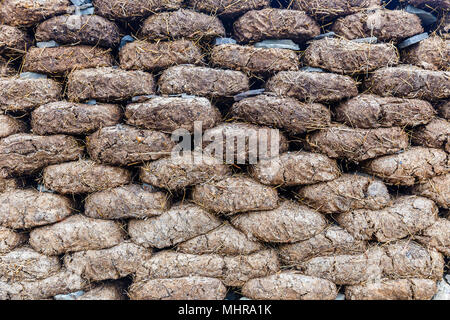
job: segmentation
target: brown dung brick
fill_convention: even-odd
[[[432,105],[427,101],[415,99],[406,99],[391,97],[383,97],[367,94],[361,94],[354,98],[344,102],[335,109],[335,116],[337,121],[344,123],[350,127],[363,128],[367,129],[374,128],[398,126],[396,127],[415,126],[429,123],[434,117],[436,112]]]
[[[422,146],[433,148],[443,149],[448,153],[450,153],[450,122],[445,119],[440,118],[436,118],[425,126],[420,127],[416,128],[412,135],[412,142],[417,145]]]
[[[204,12],[211,15],[218,15],[226,17],[234,17],[242,14],[248,11],[253,10],[257,10],[266,8],[270,6],[270,0],[252,0],[248,1],[222,0],[189,0],[188,5],[197,11]]]
[[[27,235],[24,233],[16,232],[10,229],[0,226],[0,254],[5,254],[10,252],[21,245],[25,242],[27,241]]]
[[[190,204],[177,204],[166,212],[157,217],[144,220],[131,220],[128,227],[128,233],[134,243],[149,248],[154,247],[160,249],[173,246],[177,244],[191,239],[199,235],[207,233],[221,225],[221,221],[198,206]]]
[[[358,95],[357,83],[351,77],[336,74],[316,72],[294,71],[281,71],[269,80],[266,84],[266,88],[269,92],[273,92],[280,96],[294,97],[300,100],[310,102],[335,102]]]
[[[368,9],[369,8],[377,8],[380,4],[380,0],[311,0],[292,0],[292,8],[299,10],[303,10],[307,12],[315,17],[320,19],[324,19],[328,20],[339,16],[343,16]]]
[[[26,124],[22,121],[7,115],[0,114],[0,139],[5,138],[11,135],[25,132],[27,129]]]
[[[85,215],[92,218],[103,219],[111,219],[144,218],[156,216],[163,214],[166,210],[170,208],[171,204],[168,193],[155,191],[148,187],[140,185],[128,185],[122,187],[114,188],[89,195],[85,200]]]
[[[422,233],[414,237],[417,241],[428,247],[434,248],[439,251],[447,257],[450,257],[450,220],[446,219],[440,218],[431,226],[423,231]]]
[[[49,165],[56,164],[77,159],[82,155],[83,149],[75,138],[63,135],[45,136],[40,136],[29,134],[15,134],[0,140],[0,177],[7,178],[5,177],[26,175],[35,173],[44,167]]]
[[[103,101],[119,101],[126,100],[135,96],[146,95],[150,95],[155,93],[154,82],[153,76],[148,73],[140,71],[127,71],[119,69],[109,68],[90,69],[78,70],[71,73],[68,78],[67,95],[70,101],[80,101],[92,99],[97,99]]]
[[[55,224],[34,229],[30,232],[29,244],[37,251],[47,255],[58,255],[73,252],[92,250],[98,250],[108,248],[115,246],[123,241],[125,233],[120,223],[111,221],[93,219],[80,215],[75,215]]]
[[[443,101],[443,102],[437,105],[437,109],[441,117],[447,119],[445,120],[450,120],[450,100]]]
[[[402,51],[402,61],[405,63],[415,65],[424,69],[435,70],[448,70],[450,67],[450,40],[444,40],[438,36],[433,36],[418,43]]]
[[[254,212],[242,214],[235,217],[231,220],[232,225],[246,234],[250,239],[274,243],[292,243],[306,240],[311,238],[323,231],[327,226],[327,221],[324,216],[307,207],[290,200],[285,200],[280,203],[280,207],[270,211]]]
[[[81,297],[78,297],[74,300],[87,301],[108,301],[125,300],[123,290],[120,285],[113,283],[105,283],[107,284],[102,284],[91,289],[84,293]]]
[[[195,186],[192,193],[193,201],[199,205],[218,214],[231,215],[243,212],[254,211],[272,210],[278,207],[278,194],[277,190],[259,183],[243,176],[230,177],[220,181],[214,181],[208,182]]]
[[[281,185],[286,186],[291,186],[313,184],[320,182],[334,180],[340,176],[340,171],[335,160],[330,159],[324,155],[299,151],[300,152],[290,152],[282,154],[280,157],[260,161],[257,165],[252,166],[249,173],[257,180],[264,184],[277,186]]]
[[[0,77],[3,77],[1,78],[12,76],[16,74],[16,70],[14,68],[11,63],[12,60],[9,60],[9,61],[0,56]]]
[[[375,158],[382,156],[396,153],[405,149],[409,146],[409,142],[407,134],[401,129],[397,127],[372,129],[354,129],[350,127],[339,125],[324,129],[316,133],[310,134],[307,138],[307,147],[313,151],[326,154],[329,158],[343,158],[357,162]]]
[[[181,9],[177,11],[157,13],[152,15],[143,22],[140,32],[141,36],[147,40],[172,39],[185,38],[195,40],[208,40],[212,38],[225,36],[225,30],[223,24],[217,17],[211,16],[193,11],[191,10]]]
[[[203,63],[203,54],[199,47],[192,41],[181,39],[182,40],[168,41],[163,41],[154,43],[145,41],[135,41],[127,44],[119,51],[120,64],[121,68],[127,70],[159,71],[175,65],[188,64],[198,65]]]
[[[387,206],[391,199],[389,192],[385,184],[380,180],[360,174],[345,174],[340,177],[332,181],[301,187],[298,191],[298,197],[300,201],[320,212],[325,214],[340,213],[361,209],[378,210]]]
[[[70,162],[58,165],[49,166],[44,170],[43,177],[44,183],[47,188],[63,194],[78,194],[98,192],[104,190],[117,187],[131,183],[131,172],[123,168],[101,165],[89,160],[79,160],[81,161]]]
[[[444,175],[433,177],[425,181],[421,184],[414,186],[412,190],[411,189],[412,193],[421,196],[426,197],[434,201],[440,207],[446,209],[450,209],[450,173]]]
[[[389,184],[398,185],[412,186],[418,183],[422,183],[435,176],[445,174],[450,172],[450,160],[449,155],[442,150],[422,147],[414,147],[404,152],[399,154],[379,158],[368,162],[365,166],[367,172],[381,178]]]
[[[0,24],[0,53],[8,55],[22,55],[28,49],[31,44],[31,40],[28,34],[24,31],[16,27]]]
[[[230,97],[249,90],[249,78],[243,73],[238,71],[215,69],[203,67],[198,67],[191,65],[184,65],[182,66],[176,66],[166,69],[162,74],[159,80],[159,84],[160,92],[165,95],[180,94],[184,93],[215,98],[220,97]]]
[[[118,1],[104,0],[93,0],[93,4],[95,8],[95,13],[110,19],[122,19],[120,20],[134,19],[147,16],[155,13],[156,12],[168,10],[175,10],[180,8],[184,0],[122,0]]]
[[[19,187],[19,181],[16,179],[6,179],[0,178],[0,193],[14,189],[18,189]]]
[[[46,74],[56,75],[69,73],[73,70],[102,67],[107,67],[112,66],[113,61],[113,57],[109,51],[102,48],[83,45],[77,45],[77,46],[42,48],[32,47],[27,53],[24,58],[23,70],[29,72],[41,73]]]

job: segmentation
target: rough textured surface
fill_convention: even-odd
[[[142,103],[131,104],[127,106],[125,113],[128,124],[140,127],[145,129],[158,130],[164,132],[171,133],[176,130],[182,129],[194,132],[194,122],[202,122],[202,130],[210,129],[220,123],[222,117],[219,111],[208,99],[200,97],[191,97],[187,98],[177,97],[156,97]]]
[[[314,41],[311,44],[306,50],[303,57],[304,62],[311,67],[316,67],[328,70],[332,72],[344,74],[366,73],[382,67],[398,65],[399,57],[396,48],[391,44],[376,44],[360,43],[338,38],[325,38],[320,40]]]
[[[0,139],[3,138],[7,137],[14,134],[21,133],[25,132],[27,128],[25,123],[22,121],[7,115],[0,114]]]
[[[156,13],[143,22],[140,34],[148,40],[185,38],[197,40],[208,39],[224,36],[225,34],[225,30],[220,20],[216,17],[211,16],[193,11],[184,9],[177,10],[179,11]]]
[[[387,206],[391,199],[388,189],[380,180],[367,176],[359,174],[344,174],[344,175],[332,181],[317,184],[300,188],[297,193],[300,201],[320,212],[326,214],[337,213],[341,213],[359,209],[378,210]]]
[[[205,12],[211,15],[218,15],[228,17],[233,17],[239,15],[248,11],[253,10],[263,9],[270,6],[270,1],[268,0],[237,1],[233,0],[189,0],[188,4],[195,10]]]
[[[128,170],[116,167],[101,165],[89,160],[81,160],[79,161],[66,163],[59,165],[50,166],[45,169],[43,174],[43,178],[46,188],[64,194],[79,194],[96,192],[113,188],[130,183],[131,179],[131,174]]]
[[[295,272],[289,271],[273,275],[263,278],[252,279],[243,286],[242,291],[243,295],[252,299],[259,300],[335,300],[338,292],[335,284],[327,280],[303,275]]]
[[[396,127],[389,128],[369,129],[354,129],[350,127],[339,125],[324,129],[307,137],[307,147],[313,151],[323,153],[332,158],[345,158],[351,161],[357,162],[379,157],[385,155],[394,154],[407,148],[409,143],[407,134],[401,129]]]
[[[233,27],[235,37],[241,42],[255,42],[266,39],[292,39],[301,42],[309,39],[320,34],[320,29],[316,22],[302,11],[267,8],[269,9],[253,10],[246,13],[235,22]]]
[[[425,126],[417,128],[412,134],[412,142],[417,145],[422,146],[433,148],[443,149],[448,153],[450,153],[450,122],[445,119],[440,118],[436,118]]]
[[[0,178],[0,193],[4,193],[3,192],[19,188],[19,182],[18,180],[13,178],[9,179],[6,179]]]
[[[291,152],[282,154],[277,158],[262,160],[251,168],[251,175],[257,180],[264,184],[278,186],[278,185],[289,186],[312,184],[320,182],[333,180],[339,177],[340,171],[337,165],[336,161],[330,159],[324,155],[313,153],[301,152]]]
[[[303,10],[314,16],[318,18],[329,18],[348,15],[369,8],[376,7],[380,4],[380,0],[312,0],[314,1],[306,0],[295,0],[291,2],[294,9]]]
[[[419,242],[428,247],[434,248],[444,254],[445,256],[450,257],[450,220],[446,219],[438,219],[433,225],[426,229],[419,235],[414,238]]]
[[[135,96],[144,95],[150,95],[155,93],[154,88],[154,80],[151,74],[141,71],[125,71],[120,69],[108,68],[99,68],[95,69],[88,69],[75,71],[68,76],[67,95],[70,101],[79,101],[93,99],[97,99],[103,101],[119,101],[128,99]]]
[[[250,239],[273,243],[290,243],[302,241],[309,239],[323,231],[327,227],[327,222],[324,216],[309,208],[289,200],[281,202],[279,208],[269,211],[247,213],[236,216],[231,221],[232,225],[245,233]]]
[[[435,9],[439,8],[443,9],[448,10],[450,9],[450,4],[448,0],[406,0],[407,3],[417,7],[431,8],[435,8]],[[405,0],[400,0],[402,1],[400,2],[405,1]]]
[[[213,181],[200,184],[194,187],[192,195],[193,201],[199,205],[218,214],[232,215],[237,213],[251,211],[271,210],[278,207],[278,194],[276,190],[258,183],[248,178],[241,176],[236,176],[224,179],[220,181]]]
[[[450,66],[450,40],[445,41],[438,36],[433,36],[429,38],[422,41],[421,42],[406,49],[402,53],[402,61],[406,63],[418,66],[425,69],[434,70],[447,70]]]
[[[437,106],[438,111],[440,116],[448,120],[450,120],[450,100],[448,100],[441,103]]]
[[[112,221],[98,220],[79,215],[74,215],[58,223],[52,225],[34,229],[30,233],[29,243],[35,250],[46,255],[59,255],[72,252],[91,250],[98,250],[115,246],[124,240],[124,232],[120,224]]]
[[[4,77],[13,76],[16,72],[16,71],[11,63],[12,60],[7,60],[0,56],[0,77]]]
[[[31,43],[31,40],[27,33],[18,28],[12,26],[0,24],[0,54],[15,55],[21,54],[27,50]],[[4,21],[1,18],[1,12],[0,15],[0,21]]]
[[[427,101],[415,99],[406,99],[391,97],[383,97],[367,94],[362,94],[341,104],[335,110],[336,120],[344,123],[351,127],[364,128],[368,129],[373,128],[398,126],[399,127],[423,125],[429,123],[435,115],[435,111],[432,105]]]
[[[130,220],[128,227],[128,233],[134,243],[146,247],[152,247],[160,249],[173,246],[180,243],[206,233],[220,226],[221,221],[196,205],[188,204],[177,204],[166,212],[157,217],[145,220]]]
[[[125,300],[124,295],[120,286],[113,283],[106,283],[108,284],[103,284],[96,287],[86,292],[80,297],[75,300],[84,301],[102,301],[102,300],[106,301]]]
[[[231,171],[228,166],[218,159],[197,153],[188,153],[181,155],[176,155],[149,163],[140,169],[140,179],[145,183],[158,187],[170,190],[180,190],[190,186],[207,182],[211,180],[219,180],[229,175]]]
[[[63,101],[59,102],[55,102],[43,105],[32,112],[31,126],[34,133],[39,135],[60,134],[66,134],[79,135],[91,133],[103,127],[112,126],[118,123],[121,119],[122,112],[120,106],[109,104],[103,104],[89,105]]]
[[[347,98],[355,97],[358,93],[357,83],[351,77],[328,73],[309,72],[301,71],[281,71],[266,83],[266,88],[269,92],[273,92],[278,95],[298,98],[299,100],[311,102],[335,102]]]
[[[440,99],[448,99],[450,96],[450,73],[442,71],[430,71],[407,65],[396,67],[389,67],[380,69],[376,71],[366,80],[365,85],[370,92],[383,96],[392,96],[404,98],[423,99],[432,101]]]
[[[105,67],[113,66],[113,58],[109,51],[101,48],[83,45],[78,45],[78,46],[43,48],[38,48],[34,47],[29,50],[24,58],[23,71],[47,74],[62,74],[70,72],[73,70],[90,68]]]
[[[93,0],[96,14],[112,19],[132,19],[147,16],[156,12],[166,10],[174,10],[179,9],[182,4],[183,0],[123,0],[119,1],[103,0]]]
[[[116,47],[120,41],[120,30],[114,23],[102,17],[94,15],[64,15],[51,18],[40,24],[38,26],[36,30],[35,37],[38,42],[42,42],[54,40],[58,43],[69,44],[75,43],[106,47]]]
[[[22,244],[27,240],[27,238],[26,234],[13,231],[13,230],[0,226],[0,254],[5,254],[13,250],[18,247]]]
[[[149,130],[142,130],[129,126],[120,124],[113,127],[109,127],[101,129],[86,139],[87,149],[92,160],[106,164],[127,166],[131,164],[140,163],[144,161],[150,161],[159,159],[170,154],[175,145],[171,140],[169,135],[160,132]]]
[[[168,95],[173,94],[179,94],[186,93],[200,96],[215,97],[230,97],[249,90],[249,80],[245,74],[237,71],[214,69],[203,67],[197,67],[191,65],[177,66],[166,69],[162,74],[159,80],[160,93]]]
[[[136,282],[130,287],[129,297],[133,300],[213,300],[224,300],[227,293],[227,289],[220,280],[212,278],[202,277],[191,277],[193,276],[175,279],[158,279]]]
[[[421,196],[429,198],[435,202],[439,207],[446,209],[450,209],[450,174],[444,174],[446,175],[437,176],[425,181],[421,184],[414,186],[412,190],[411,189],[412,193]]]
[[[438,175],[446,174],[450,172],[450,160],[449,155],[442,150],[422,147],[414,147],[402,153],[394,155],[383,157],[370,161],[365,165],[366,171],[381,178],[390,184],[412,186],[417,183],[423,182]]]
[[[82,148],[75,138],[63,135],[45,136],[40,136],[29,134],[15,134],[0,140],[0,177],[17,176],[35,173],[37,171],[46,166],[76,159],[82,154]]]
[[[301,102],[294,98],[287,98],[279,97],[267,94],[263,94],[255,97],[250,97],[234,104],[231,109],[231,114],[233,118],[264,126],[269,126],[281,129],[293,135],[300,134],[329,126],[331,119],[330,111],[323,104],[313,103],[309,104]]]
[[[85,215],[92,218],[103,219],[113,219],[144,218],[156,216],[160,215],[168,209],[171,205],[169,195],[163,192],[154,191],[151,187],[131,184],[126,186],[110,189],[89,195],[85,200]]]

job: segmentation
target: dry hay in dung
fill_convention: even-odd
[[[13,230],[0,226],[0,254],[5,254],[11,251],[20,246],[25,242],[27,241],[27,236],[25,233],[17,232],[13,231]]]
[[[412,142],[417,145],[422,146],[433,148],[443,149],[448,153],[450,153],[450,122],[445,119],[440,118],[436,118],[424,126],[416,128],[412,134]]]
[[[0,114],[0,139],[5,138],[11,135],[26,132],[27,128],[26,124],[22,121],[7,115]]]
[[[112,0],[93,0],[93,4],[95,8],[95,13],[110,19],[121,20],[133,20],[142,17],[148,16],[156,12],[168,10],[176,10],[180,8],[184,0]]]
[[[193,10],[204,12],[211,15],[216,15],[229,18],[237,16],[251,10],[258,10],[270,7],[270,0],[245,0],[241,1],[231,0],[189,0],[188,4]]]
[[[0,24],[0,53],[3,55],[11,55],[15,56],[17,55],[21,55],[26,52],[32,41],[27,33],[21,29],[12,26]]]
[[[433,36],[424,40],[417,44],[405,49],[401,53],[403,62],[408,64],[415,65],[424,69],[433,70],[443,70],[447,71],[450,70],[450,40],[445,40],[438,36]]]
[[[303,10],[310,14],[316,18],[324,20],[329,20],[339,16],[344,16],[361,11],[365,11],[370,8],[378,8],[380,4],[380,0],[292,0],[292,5],[293,9],[299,10]]]
[[[446,209],[450,209],[450,174],[444,174],[444,175],[433,177],[425,181],[421,184],[415,185],[411,191],[414,194],[421,196],[426,197],[432,200],[440,207]]]

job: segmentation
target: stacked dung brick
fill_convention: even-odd
[[[0,10],[0,299],[140,300],[153,299],[255,299],[330,300],[397,299],[450,299],[450,285],[445,281],[450,253],[450,77],[449,6],[447,0],[405,0],[398,2],[375,0],[328,1],[142,0],[2,0]],[[208,146],[207,139],[184,153],[172,154],[176,144],[172,132],[193,133],[200,128],[206,137],[239,137],[268,127],[279,140],[274,148],[280,155],[250,163],[251,149],[231,155],[245,164],[228,162],[227,155],[204,155],[203,162],[192,161]],[[271,136],[256,135],[256,140],[266,145]]]

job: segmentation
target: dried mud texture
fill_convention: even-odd
[[[201,122],[203,131],[209,129],[219,124],[222,117],[219,110],[214,106],[211,103],[208,99],[200,97],[185,98],[177,97],[155,97],[143,103],[132,104],[128,105],[125,112],[126,122],[131,125],[147,129],[156,130],[164,132],[171,133],[176,130],[186,130],[190,132],[194,132],[194,126],[195,122]]]
[[[98,286],[86,292],[80,297],[75,300],[86,301],[107,301],[126,300],[122,292],[122,288],[114,283],[107,283]]]
[[[41,42],[54,40],[58,43],[69,44],[84,44],[105,47],[116,47],[120,41],[120,30],[114,23],[102,17],[94,15],[65,15],[54,17],[42,23],[37,27],[35,35],[36,41]]]
[[[197,153],[188,152],[182,155],[176,155],[153,162],[151,162],[142,167],[140,173],[140,179],[145,183],[158,187],[170,190],[181,190],[187,187],[207,182],[211,180],[220,180],[230,175],[231,171],[228,166],[218,159]]]
[[[394,280],[384,279],[378,282],[352,286],[347,286],[345,290],[345,295],[347,300],[427,300],[431,300],[437,290],[436,282],[428,279],[404,279]]]
[[[125,185],[131,183],[131,172],[122,168],[101,165],[89,160],[81,160],[79,161],[66,163],[47,167],[44,171],[43,176],[44,183],[47,188],[63,194],[80,194],[97,192]]]
[[[164,71],[159,80],[159,84],[160,92],[165,95],[177,94],[181,94],[185,93],[200,96],[205,96],[213,98],[222,97],[230,97],[249,90],[249,79],[244,73],[236,71],[215,69],[203,67],[197,67],[190,65],[170,67]]]
[[[372,128],[389,127],[397,126],[398,127],[412,127],[429,123],[434,117],[436,112],[432,105],[427,101],[415,99],[406,99],[391,97],[383,97],[367,94],[362,94],[341,104],[335,110],[335,114],[336,120],[352,127],[368,129]]]
[[[289,70],[296,71],[299,67],[299,58],[296,52],[288,49],[268,48],[259,48],[248,46],[244,46],[232,44],[217,45],[212,49],[211,56],[211,63],[216,66],[221,68],[232,69],[245,72],[251,74],[259,74],[263,75],[276,73],[276,72]]]
[[[294,0],[292,3],[293,9],[303,10],[317,18],[322,19],[328,19],[340,16],[344,16],[370,8],[377,8],[380,4],[380,0],[316,0],[312,1],[308,0]]]
[[[303,42],[320,34],[320,28],[316,22],[302,11],[269,8],[260,10],[253,10],[246,13],[235,22],[233,27],[234,31],[234,35],[239,42],[255,42],[266,39],[291,39],[299,42]]]
[[[0,281],[0,300],[41,300],[50,298],[60,294],[65,294],[68,292],[74,292],[88,288],[89,284],[79,276],[72,273],[63,269],[61,271],[45,279],[33,281],[25,281],[8,283],[6,282]]]
[[[234,104],[231,109],[231,115],[233,118],[264,126],[269,126],[281,129],[292,135],[301,134],[329,126],[331,121],[331,113],[324,105],[315,103],[307,104],[299,101],[293,98],[285,98],[265,94],[247,98]]]
[[[27,241],[27,234],[23,233],[16,232],[10,229],[3,227],[0,226],[0,254],[5,254],[10,252],[21,245],[25,242]]]
[[[225,30],[221,20],[214,16],[211,16],[193,11],[184,9],[177,10],[179,11],[157,13],[152,15],[143,22],[140,32],[141,36],[147,40],[174,39],[184,38],[198,41],[199,40],[207,40],[225,36]]]
[[[118,19],[122,20],[133,19],[150,15],[156,12],[168,10],[176,10],[180,8],[184,0],[122,0],[118,1],[104,0],[93,0],[93,4],[95,8],[95,13],[110,19]]]
[[[290,152],[283,154],[276,158],[265,160],[261,160],[258,164],[251,167],[250,172],[251,176],[262,183],[268,185],[281,186],[292,186],[312,184],[337,179],[341,174],[336,162],[323,155],[319,154],[304,152]]]
[[[12,26],[0,24],[0,54],[12,55],[14,56],[23,54],[28,48],[31,44],[31,40],[27,33],[20,29]],[[0,21],[2,20],[0,17]]]
[[[442,149],[449,153],[450,153],[450,122],[445,119],[440,118],[436,118],[425,126],[417,128],[412,134],[412,142],[417,145],[422,146],[433,148]]]
[[[175,65],[188,64],[198,65],[203,63],[203,54],[199,47],[192,41],[181,39],[183,40],[157,42],[153,43],[145,41],[136,41],[127,44],[119,51],[120,65],[122,69],[131,70],[159,71]]]
[[[83,251],[64,256],[64,264],[67,270],[79,275],[85,279],[92,281],[100,281],[112,279],[120,279],[134,274],[143,260],[149,259],[153,255],[151,251],[127,241],[107,249]]]
[[[0,114],[0,139],[5,138],[11,135],[25,132],[27,129],[26,124],[22,121],[7,115]]]
[[[75,138],[63,135],[45,136],[40,136],[29,134],[15,134],[0,140],[0,178],[32,174],[49,165],[56,164],[77,159],[82,155],[83,149],[79,144]]]
[[[72,202],[67,198],[59,195],[47,193],[43,193],[33,190],[23,190],[17,189],[0,193],[0,223],[2,226],[14,229],[26,229],[51,224],[62,220],[71,215],[73,211],[72,206]]]
[[[140,185],[128,185],[92,194],[87,197],[85,201],[85,215],[92,218],[103,219],[113,219],[144,218],[158,216],[164,213],[171,205],[169,195],[163,192],[158,192],[148,187]]]
[[[11,60],[7,61],[7,60],[0,56],[0,77],[3,77],[1,78],[12,76],[16,74],[16,70],[14,68],[11,64]]]
[[[433,36],[413,46],[406,49],[402,52],[402,61],[408,64],[415,65],[424,69],[435,70],[450,70],[450,40],[444,40],[438,36]]]
[[[50,256],[63,254],[73,252],[110,248],[117,245],[123,241],[125,232],[120,224],[116,222],[110,221],[92,219],[81,215],[74,215],[58,223],[52,225],[34,229],[30,233],[29,244],[37,251]]]
[[[154,255],[151,259],[145,261],[137,273],[137,282],[146,279],[162,279],[179,278],[191,276],[211,277],[220,279],[227,286],[237,287],[242,286],[250,279],[264,277],[279,272],[279,263],[275,251],[271,250],[265,250],[250,255],[228,256],[223,257],[214,254],[208,255],[197,255],[185,254],[168,251],[164,251]]]
[[[303,187],[298,190],[298,197],[300,201],[320,212],[325,214],[340,213],[361,209],[376,210],[382,209],[388,205],[391,199],[388,189],[382,181],[360,174],[344,174],[344,175],[332,181]]]
[[[107,164],[124,166],[145,161],[151,161],[159,159],[170,154],[175,145],[170,136],[163,133],[151,130],[142,130],[129,126],[120,124],[113,127],[109,127],[101,129],[86,139],[87,149],[92,160]]]
[[[439,251],[446,256],[450,258],[450,220],[441,218],[436,221],[433,225],[425,230],[419,235],[415,237],[417,241],[428,247],[434,248]]]
[[[343,39],[335,38],[325,38],[321,40],[313,41],[306,50],[303,57],[303,61],[308,65],[312,67],[316,67],[328,70],[335,73],[346,74],[366,73],[383,67],[394,66],[399,63],[399,56],[396,48],[391,44],[383,44],[385,43],[376,44],[360,43]]]
[[[442,150],[422,147],[414,147],[404,152],[399,154],[379,158],[368,162],[365,166],[367,172],[381,178],[386,182],[390,184],[397,185],[413,186],[417,183],[423,183],[436,176],[445,174],[450,172],[450,160],[449,155]]]
[[[242,290],[242,294],[246,297],[256,300],[335,300],[337,296],[338,292],[335,284],[327,280],[303,275],[292,271],[287,271],[281,273],[263,278],[252,279],[243,286]]]
[[[434,201],[440,207],[446,209],[450,209],[450,174],[445,174],[445,175],[434,177],[426,181],[422,184],[417,185],[412,188],[412,193],[421,196],[426,197]]]
[[[444,101],[436,106],[439,113],[440,116],[447,120],[450,120],[450,100],[446,100],[448,101]]]
[[[346,76],[328,73],[309,72],[301,71],[281,71],[266,83],[266,89],[270,92],[272,92],[279,96],[283,96],[294,97],[300,100],[310,102],[335,102],[358,95],[357,83],[351,78]]]
[[[323,231],[327,226],[327,221],[323,215],[293,201],[287,200],[280,203],[280,207],[271,211],[255,212],[238,215],[231,220],[232,225],[246,234],[252,240],[273,243],[292,243],[306,240],[311,238]]]
[[[0,78],[0,92],[3,92],[0,96],[0,110],[5,111],[27,111],[44,104],[60,100],[62,87],[58,82],[50,79],[30,79],[8,78]]]
[[[284,265],[288,266],[301,264],[301,263],[313,258],[323,256],[361,254],[367,250],[367,244],[363,241],[355,239],[350,233],[338,226],[331,226],[313,237],[307,240],[295,243],[281,245],[278,249],[278,253]]]
[[[228,223],[224,223],[224,224],[208,233],[204,234],[182,243],[177,246],[177,251],[183,253],[199,255],[208,254],[216,254],[232,256],[237,255],[248,255],[264,249],[264,246],[259,242],[251,240],[243,233],[232,226]]]
[[[214,181],[208,182],[195,186],[192,193],[192,197],[193,201],[202,207],[219,214],[232,215],[243,212],[256,211],[272,210],[278,207],[278,194],[277,190],[263,185],[251,179],[241,176],[237,176],[224,179],[220,181]]]
[[[179,204],[174,206],[166,212],[157,217],[145,220],[130,220],[128,228],[128,233],[134,243],[149,248],[153,247],[160,249],[173,246],[177,244],[191,239],[200,235],[205,234],[221,225],[221,221],[204,210],[200,207],[190,204]]]
[[[33,250],[32,248],[26,246],[24,247],[18,248],[6,254],[0,256],[0,281],[10,282],[29,281],[41,280],[49,277],[60,271],[61,267],[60,262],[58,257],[50,257],[41,254]]]
[[[217,15],[225,17],[234,17],[242,14],[248,11],[253,10],[258,10],[270,7],[271,2],[268,0],[256,0],[246,1],[224,0],[189,0],[188,5],[194,9],[194,10],[204,12],[211,15]]]
[[[420,99],[432,101],[440,99],[448,99],[450,96],[450,72],[438,71],[431,71],[408,65],[404,65],[397,67],[389,67],[380,69],[376,71],[366,80],[365,85],[369,92],[387,97],[391,96],[403,98]]]
[[[307,147],[313,151],[323,153],[332,158],[341,158],[356,162],[362,161],[375,158],[382,156],[396,153],[405,149],[409,146],[409,140],[407,134],[401,129],[397,127],[372,129],[354,129],[350,127],[339,125],[331,127],[307,136]]]
[[[361,12],[337,20],[331,28],[337,34],[347,39],[353,39],[371,37],[377,37],[380,42],[398,42],[403,39],[411,37],[424,32],[420,18],[414,14],[406,12],[402,10],[389,10],[382,9],[373,11]]]
[[[434,202],[425,198],[413,196],[403,196],[394,200],[392,204],[387,208],[375,211],[366,209],[356,210],[338,215],[337,222],[357,239],[366,241],[375,240],[383,243],[401,239],[410,236],[417,234],[430,227],[436,222],[438,215],[438,209]]]
[[[119,101],[126,100],[135,96],[146,95],[150,95],[155,93],[155,83],[152,75],[142,71],[127,71],[119,69],[109,68],[97,68],[95,69],[77,70],[70,74],[68,78],[67,95],[70,101],[80,101],[94,99],[105,101]]]
[[[289,147],[289,142],[285,135],[277,129],[272,129],[268,127],[260,127],[245,123],[231,123],[227,122],[221,124],[214,128],[205,131],[203,141],[204,154],[210,155],[219,159],[223,155],[223,161],[229,164],[236,164],[255,163],[260,159],[266,159],[278,156],[279,154],[287,151]]]
[[[220,280],[206,277],[183,277],[185,278],[171,279],[156,279],[132,283],[129,294],[131,300],[213,300],[224,300],[227,293],[227,289]]]
[[[43,48],[38,48],[34,47],[28,50],[28,51],[24,58],[23,70],[27,72],[31,72],[54,75],[66,74],[74,70],[90,68],[105,67],[113,66],[113,57],[109,51],[102,48],[83,45],[78,45],[78,46]]]
[[[11,190],[20,188],[19,187],[19,181],[16,179],[6,179],[0,178],[0,193],[2,193]]]
[[[71,3],[67,0],[38,0],[40,1],[32,0],[3,0],[0,6],[0,20],[3,23],[14,26],[25,26],[29,27],[41,21],[49,18],[53,16],[63,14],[67,12]]]
[[[58,134],[83,135],[91,133],[103,127],[112,126],[118,123],[123,115],[120,106],[109,104],[101,104],[91,105],[74,103],[62,101],[47,104],[35,109],[32,113],[31,125],[33,133],[41,135]]]

